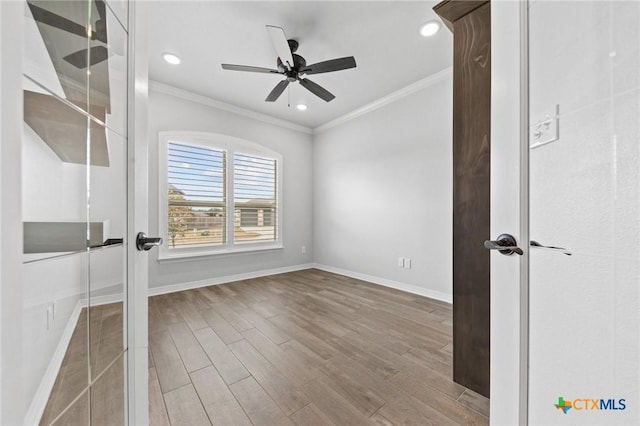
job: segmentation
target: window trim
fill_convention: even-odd
[[[281,154],[258,143],[235,137],[217,133],[186,131],[164,131],[159,133],[159,174],[158,191],[159,195],[158,214],[158,228],[160,235],[164,240],[164,244],[159,247],[158,260],[184,259],[197,257],[226,255],[274,250],[283,248],[283,189],[283,162]],[[170,141],[187,145],[202,146],[225,151],[226,155],[226,180],[225,184],[226,198],[226,206],[225,225],[227,229],[227,242],[214,246],[170,248],[168,242],[168,146]],[[234,153],[267,157],[276,160],[276,208],[277,216],[275,241],[261,242],[245,242],[237,243],[233,242],[235,217],[234,200]]]

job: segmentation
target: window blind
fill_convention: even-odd
[[[234,241],[239,243],[248,242],[275,241],[277,237],[278,214],[277,209],[277,160],[244,154],[235,153],[233,162],[234,178],[233,186],[234,190]]]
[[[190,145],[173,142],[168,142],[168,227],[169,247],[182,247],[224,244],[227,240],[226,233],[227,214],[226,209],[226,153],[222,150],[211,149],[207,147]]]

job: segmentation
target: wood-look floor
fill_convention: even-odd
[[[317,270],[307,270],[153,297],[149,299],[150,372],[149,377],[150,425],[311,425],[410,424],[415,425],[488,424],[488,399],[452,382],[451,329],[451,307],[444,303]],[[90,419],[93,425],[120,425],[124,417],[122,345],[122,303],[92,307],[88,322],[86,309],[81,314],[41,423],[45,425],[87,425]]]
[[[42,425],[87,425],[90,417],[92,425],[114,425],[121,424],[124,418],[123,329],[122,303],[114,303],[109,305],[93,306],[89,309],[83,308],[80,314],[40,423]]]
[[[488,424],[488,400],[452,381],[451,330],[451,307],[444,303],[317,270],[306,270],[153,297],[149,299],[150,374],[149,378],[150,420],[152,425],[351,425],[371,424],[388,425],[410,424],[415,425]]]

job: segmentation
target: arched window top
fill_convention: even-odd
[[[256,142],[228,135],[210,132],[184,131],[165,131],[160,133],[160,140],[164,139],[166,142],[173,141],[179,141],[187,143],[214,147],[220,149],[240,151],[268,156],[282,158],[281,154],[276,151]]]

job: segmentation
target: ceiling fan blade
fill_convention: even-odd
[[[266,73],[271,73],[280,74],[280,71],[273,69],[258,67],[240,65],[226,64],[222,64],[222,68],[226,70],[243,71],[249,72]]]
[[[279,27],[269,25],[265,25],[268,32],[276,52],[282,63],[290,69],[294,66],[294,62],[291,50],[288,43],[286,36],[283,29]]]
[[[104,20],[106,20],[106,5],[104,1],[105,0],[95,0],[95,4],[98,12],[99,18],[99,19]]]
[[[265,100],[267,102],[275,102],[287,87],[289,85],[289,81],[286,79],[281,81],[280,81],[269,94]]]
[[[355,57],[351,56],[321,62],[314,64],[309,65],[301,69],[299,73],[312,74],[316,74],[336,71],[348,69],[356,67]]]
[[[106,3],[102,0],[95,0],[96,10],[97,8],[99,18],[95,22],[94,35],[93,39],[99,40],[106,44],[108,43],[107,38],[107,31],[106,24],[107,20],[106,13]]]
[[[83,49],[68,55],[63,58],[66,61],[71,64],[80,69],[84,69],[88,67],[87,63],[89,59],[89,61],[91,66],[95,65],[105,60],[109,57],[109,53],[107,48],[103,46],[94,46],[88,51],[87,49]]]
[[[336,97],[331,93],[319,85],[312,81],[303,77],[302,79],[299,79],[300,84],[308,90],[328,103]]]
[[[85,26],[35,5],[30,2],[28,2],[33,18],[37,21],[76,35],[87,38],[89,36],[87,28]],[[91,37],[95,37],[95,33],[91,33]]]

